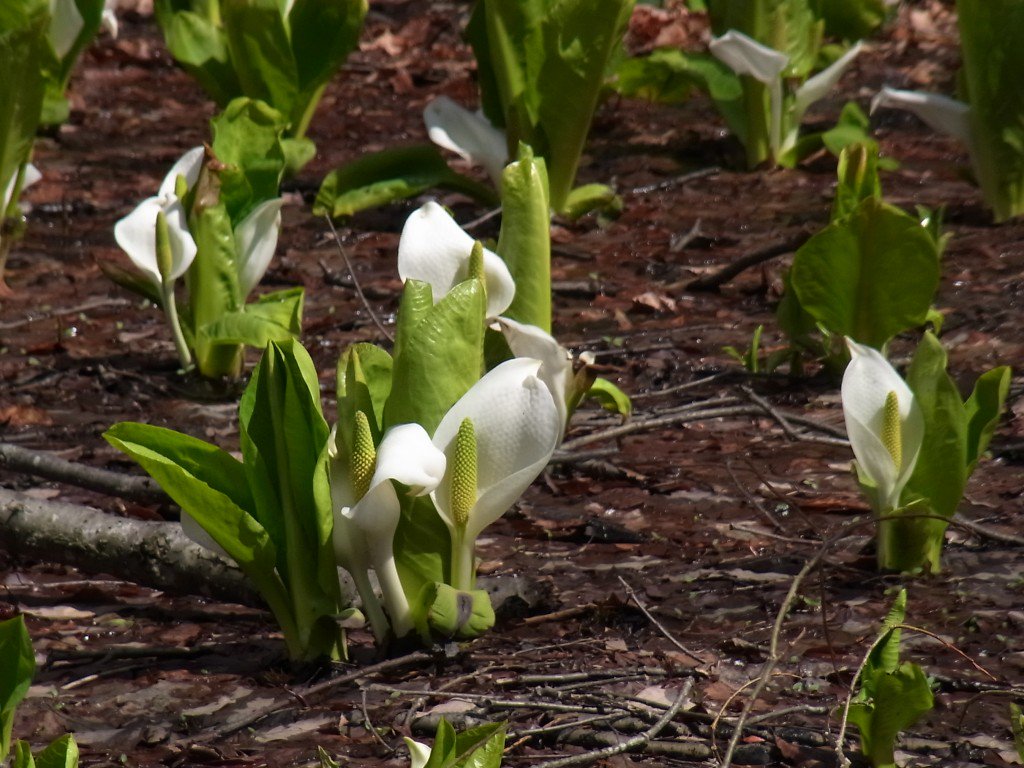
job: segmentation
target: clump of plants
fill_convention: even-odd
[[[131,273],[106,263],[103,270],[115,281],[162,307],[174,340],[181,368],[209,379],[236,378],[242,373],[244,346],[264,347],[270,341],[284,341],[301,333],[303,289],[295,288],[269,293],[247,302],[274,257],[280,228],[282,200],[278,192],[286,161],[282,140],[284,121],[280,114],[263,103],[242,98],[235,101],[211,122],[213,136],[209,148],[197,147],[186,153],[169,171],[155,196],[146,199],[115,226],[114,237],[136,268]],[[176,295],[175,283],[184,279],[186,299]]]

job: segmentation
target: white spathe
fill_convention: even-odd
[[[403,228],[398,248],[398,271],[402,280],[414,279],[429,283],[433,292],[433,300],[436,304],[454,287],[468,278],[470,257],[474,241],[438,203],[430,201],[409,216]],[[483,249],[484,280],[487,294],[486,316],[490,320],[499,316],[511,305],[515,291],[515,284],[511,274],[501,257],[487,249]]]
[[[185,274],[197,254],[197,247],[187,227],[186,216],[183,205],[175,196],[170,198],[154,197],[148,198],[141,203],[127,216],[116,223],[114,230],[115,240],[145,277],[159,289],[163,284],[165,276],[171,282]],[[156,242],[156,230],[158,215],[162,212],[167,219],[172,258],[170,274],[162,277],[158,265]]]
[[[862,44],[858,41],[838,59],[828,67],[809,78],[796,90],[794,98],[792,123],[797,126],[810,106],[821,99],[836,86],[842,75],[862,50]]]
[[[787,55],[762,44],[750,37],[735,30],[730,30],[720,37],[712,39],[709,49],[712,54],[727,65],[738,75],[749,75],[766,85],[769,89],[770,103],[770,133],[769,140],[773,155],[778,156],[781,147],[783,95],[782,73],[788,67],[790,59]]]
[[[423,768],[429,760],[432,750],[428,745],[413,740],[407,737],[403,737],[410,754],[410,768]]]
[[[84,21],[77,7],[75,0],[50,0],[49,5],[51,19],[48,34],[51,43],[59,59],[63,59],[73,46],[84,25]]]
[[[237,258],[238,282],[240,294],[244,299],[258,284],[264,275],[275,252],[281,227],[281,209],[284,201],[282,197],[261,202],[240,222],[234,231]]]
[[[503,170],[509,159],[506,132],[493,126],[481,112],[471,112],[444,95],[433,99],[425,108],[423,115],[429,138],[436,144],[455,153],[472,164],[484,167],[495,186],[500,189]]]
[[[197,252],[196,244],[187,226],[187,216],[183,206],[175,191],[177,177],[184,177],[187,185],[192,186],[198,178],[205,149],[201,146],[190,150],[177,160],[163,180],[156,196],[145,199],[127,216],[116,223],[114,230],[115,240],[145,277],[159,289],[163,284],[164,278],[173,281],[182,276],[192,264]],[[158,266],[156,247],[156,224],[158,216],[161,212],[166,216],[172,255],[172,268],[169,275],[161,276]]]
[[[549,334],[537,326],[522,323],[506,317],[500,317],[496,321],[511,351],[517,357],[538,359],[541,364],[537,375],[546,385],[552,394],[562,427],[563,435],[568,419],[567,399],[574,383],[574,373],[571,353]]]
[[[934,130],[957,138],[970,148],[971,144],[970,109],[968,104],[940,94],[893,89],[885,86],[872,99],[870,109],[872,114],[880,107],[900,109],[912,113]]]
[[[193,542],[233,563],[233,559],[198,522],[192,515],[182,509],[180,516],[180,523],[183,533]]]
[[[845,371],[841,388],[841,398],[848,436],[861,473],[876,485],[880,509],[875,511],[883,514],[898,508],[900,496],[914,469],[924,437],[924,421],[923,414],[910,388],[880,352],[847,338],[846,342],[851,354],[851,361]],[[885,405],[890,392],[895,392],[899,409],[902,466],[897,466],[882,437],[885,418]]]
[[[530,358],[515,358],[502,363],[487,373],[456,402],[443,418],[433,437],[433,444],[448,456],[448,472],[431,496],[439,513],[450,530],[458,528],[452,512],[451,488],[456,437],[463,420],[468,418],[474,425],[477,453],[477,499],[469,513],[464,532],[465,541],[470,548],[481,531],[505,513],[546,466],[560,439],[563,426],[551,392],[537,374],[543,362]]]
[[[332,502],[334,514],[333,540],[336,557],[359,584],[369,566],[377,575],[395,636],[403,637],[413,626],[408,604],[394,561],[393,542],[401,514],[401,504],[394,482],[408,487],[410,495],[423,496],[435,489],[445,474],[446,458],[419,424],[403,424],[392,427],[385,433],[377,450],[375,469],[366,492],[361,498],[356,499],[346,457],[338,458],[334,433],[329,446]]]
[[[30,186],[38,182],[42,177],[41,173],[33,164],[29,163],[24,166],[21,190],[22,192]],[[18,174],[16,171],[12,176],[3,192],[3,196],[0,199],[0,217],[4,214],[9,206],[14,193],[15,185],[17,181]]]

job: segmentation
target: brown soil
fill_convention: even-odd
[[[274,629],[260,611],[157,593],[134,585],[4,553],[2,609],[26,612],[41,665],[34,686],[15,723],[15,733],[38,744],[73,730],[89,765],[310,765],[320,745],[347,765],[406,765],[400,738],[421,713],[508,720],[516,732],[593,716],[630,695],[672,700],[687,678],[695,682],[673,743],[710,746],[713,715],[736,716],[765,660],[775,616],[796,572],[850,516],[867,511],[851,478],[848,448],[787,436],[769,415],[715,419],[632,434],[595,461],[558,463],[481,542],[485,573],[528,582],[526,600],[488,635],[448,658],[402,667],[308,700],[291,694],[332,671],[287,668]],[[151,16],[128,12],[118,41],[103,39],[85,55],[72,85],[72,122],[37,146],[44,181],[30,190],[29,229],[9,261],[10,296],[0,307],[0,439],[107,469],[137,471],[99,436],[117,420],[140,420],[175,428],[231,448],[238,444],[233,399],[200,399],[175,373],[174,352],[160,315],[105,280],[97,263],[125,260],[112,240],[113,223],[154,190],[173,159],[205,138],[213,106],[168,57]],[[610,99],[598,113],[580,181],[612,181],[624,197],[625,214],[604,226],[591,217],[555,228],[556,333],[572,349],[595,351],[602,373],[633,395],[639,418],[712,397],[744,397],[743,385],[786,412],[841,429],[837,386],[824,378],[748,377],[722,350],[744,345],[761,322],[769,349],[782,343],[773,315],[786,258],[746,272],[716,293],[687,292],[685,283],[733,259],[828,221],[834,160],[820,156],[799,169],[744,172],[710,105],[699,97],[680,108]],[[868,527],[844,540],[805,584],[780,633],[783,662],[751,714],[764,717],[742,745],[744,763],[829,765],[836,711],[898,583],[910,588],[909,621],[940,637],[907,636],[903,653],[933,676],[937,708],[903,740],[912,765],[1015,765],[1006,692],[1024,685],[1024,589],[1017,546],[951,527],[943,574],[900,579],[874,573]],[[360,49],[327,92],[311,131],[320,153],[291,186],[279,255],[263,283],[267,291],[302,284],[307,289],[305,339],[330,394],[335,360],[347,344],[380,337],[349,284],[341,257],[309,207],[320,178],[364,152],[425,139],[419,111],[438,92],[470,103],[474,92],[471,56],[456,34],[466,5],[388,0],[373,4]],[[962,179],[963,149],[891,111],[875,120],[883,151],[903,164],[883,179],[888,200],[904,207],[945,205],[951,238],[939,294],[952,370],[966,384],[995,364],[1024,364],[1024,222],[992,227],[977,190]],[[897,22],[873,41],[833,99],[813,113],[827,123],[847,98],[865,102],[882,83],[950,92],[957,58],[955,28],[948,6],[926,1],[903,9]],[[992,452],[973,477],[961,514],[1004,534],[1018,531],[1024,484],[1024,405],[1019,374]],[[397,306],[396,244],[411,202],[360,215],[341,232],[362,285],[379,314],[390,318]],[[171,513],[0,472],[1,485],[140,517]],[[527,765],[575,750],[554,732],[511,739],[508,765]],[[708,765],[710,759],[679,753],[612,758],[607,765]],[[281,700],[278,712],[241,731],[232,728],[262,700]],[[611,415],[581,411],[569,438],[614,424]],[[635,190],[713,165],[725,170],[644,194]],[[370,636],[352,632],[354,664],[375,662]],[[442,197],[463,222],[482,214],[462,198]],[[442,691],[426,699],[369,687],[369,683]],[[627,583],[664,628],[662,633],[629,599]],[[523,676],[581,673],[592,677],[533,681]],[[554,711],[553,703],[591,708],[588,715]],[[527,698],[536,708],[503,708],[502,702]],[[452,698],[455,692],[488,695],[487,700]],[[607,719],[585,730],[609,733]],[[495,235],[493,220],[476,232]]]

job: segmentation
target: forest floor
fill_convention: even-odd
[[[579,180],[612,182],[626,207],[612,223],[590,217],[554,226],[555,333],[573,351],[593,351],[600,371],[633,397],[635,432],[586,445],[573,441],[618,425],[616,417],[588,406],[576,415],[564,455],[481,540],[482,570],[521,595],[504,609],[493,632],[446,654],[409,656],[318,690],[311,687],[351,669],[290,669],[269,616],[255,609],[157,591],[109,576],[0,552],[0,612],[25,612],[40,664],[33,687],[15,722],[15,733],[38,744],[70,730],[81,745],[84,765],[317,766],[317,746],[347,766],[406,766],[400,735],[430,736],[441,713],[458,723],[509,720],[507,766],[534,765],[645,731],[682,694],[679,714],[640,751],[604,760],[605,765],[714,765],[768,660],[778,661],[752,709],[734,763],[797,766],[833,765],[839,709],[899,585],[909,588],[908,622],[931,634],[905,632],[902,656],[923,666],[934,684],[936,707],[901,740],[905,765],[1016,765],[1008,704],[1024,687],[1024,575],[1018,531],[1024,509],[1024,332],[1024,221],[993,227],[976,188],[963,179],[966,153],[910,117],[890,110],[873,121],[883,152],[901,164],[883,177],[884,197],[901,208],[945,206],[949,242],[938,297],[952,372],[965,388],[995,364],[1016,368],[1008,410],[969,487],[959,515],[985,529],[951,526],[941,574],[898,577],[875,572],[870,525],[849,526],[868,512],[851,473],[837,383],[826,376],[749,375],[723,349],[745,346],[760,323],[767,351],[784,344],[773,315],[789,256],[769,260],[712,291],[692,291],[687,284],[745,255],[825,225],[835,179],[834,158],[820,155],[796,169],[745,171],[710,102],[697,97],[680,107],[611,98],[598,110]],[[128,11],[117,40],[102,38],[85,56],[73,81],[71,122],[38,144],[35,160],[45,178],[31,189],[28,233],[10,257],[8,280],[14,295],[0,299],[0,441],[131,474],[138,469],[100,437],[122,419],[168,426],[236,450],[236,400],[203,398],[179,374],[162,315],[106,280],[99,262],[127,263],[112,239],[113,223],[154,190],[174,159],[206,138],[214,106],[168,56],[150,13]],[[468,104],[475,99],[472,56],[458,36],[466,3],[373,2],[360,48],[325,94],[310,132],[320,153],[288,188],[281,242],[263,287],[306,286],[304,340],[320,372],[329,415],[336,359],[349,343],[381,340],[324,222],[309,211],[324,174],[368,151],[425,140],[422,106],[441,92]],[[913,2],[868,45],[838,89],[811,117],[828,125],[848,98],[865,105],[882,84],[952,93],[958,56],[955,21],[949,3]],[[392,321],[401,287],[394,264],[400,228],[417,201],[358,215],[339,230],[372,309]],[[174,513],[0,470],[0,487],[152,520]],[[646,11],[631,40],[637,49],[659,42],[694,44],[695,25],[677,14]],[[350,633],[355,669],[381,662],[366,631]],[[463,223],[487,213],[454,194],[440,196]],[[684,409],[733,408],[718,418],[680,420]],[[904,362],[914,343],[908,335],[893,344],[893,358]],[[497,236],[496,217],[473,230],[478,237]],[[783,604],[788,608],[777,636],[772,629]],[[785,598],[799,576],[798,597]]]

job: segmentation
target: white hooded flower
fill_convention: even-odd
[[[502,130],[494,127],[481,112],[471,112],[444,95],[428,103],[423,114],[429,138],[436,144],[455,153],[472,164],[484,167],[496,188],[500,189],[503,170],[509,160],[506,133]]]
[[[538,374],[542,361],[529,358],[515,358],[502,363],[487,373],[457,401],[443,418],[433,437],[433,444],[447,456],[446,476],[431,495],[437,510],[452,534],[453,586],[461,590],[472,589],[475,540],[481,531],[505,513],[546,466],[561,437],[563,424],[551,393]]]
[[[328,447],[331,457],[331,487],[334,521],[333,540],[337,559],[352,575],[366,602],[364,576],[368,567],[372,567],[378,577],[394,634],[400,638],[413,628],[409,607],[394,563],[393,542],[402,509],[395,482],[408,487],[410,495],[421,496],[434,490],[444,475],[446,456],[434,446],[424,429],[419,424],[404,424],[393,427],[386,432],[375,452],[368,446],[356,450],[357,457],[339,457],[334,434]],[[372,475],[367,482],[359,478],[358,463],[364,472],[372,466]],[[365,491],[358,486],[365,482]]]
[[[971,147],[970,108],[968,104],[939,94],[893,89],[885,86],[872,98],[870,109],[872,114],[880,107],[904,110],[913,114],[934,130],[953,136]]]
[[[522,323],[505,317],[499,317],[497,322],[509,348],[517,358],[533,358],[540,361],[540,367],[537,374],[551,392],[564,433],[568,418],[567,400],[574,383],[574,373],[571,353],[549,334],[539,327]]]
[[[841,390],[842,403],[849,439],[854,452],[859,470],[877,489],[877,513],[883,514],[899,508],[900,496],[914,469],[924,437],[924,420],[922,412],[910,388],[879,351],[846,339],[852,358],[844,374]]]
[[[183,176],[189,187],[198,179],[204,151],[203,146],[187,151],[174,165],[161,184],[157,195],[146,199],[127,216],[116,223],[114,231],[115,239],[136,267],[159,289],[165,280],[173,282],[187,271],[195,257],[197,249],[194,239],[188,229],[186,212],[175,191],[178,177]],[[166,217],[172,256],[172,267],[169,275],[162,275],[157,262],[156,231],[157,218],[161,212]]]
[[[400,238],[398,256],[398,271],[402,280],[414,279],[429,283],[433,291],[433,299],[436,304],[456,285],[468,278],[470,257],[475,242],[438,203],[430,201],[411,214],[405,224]],[[483,249],[484,280],[487,294],[487,319],[493,319],[500,315],[511,305],[515,291],[515,284],[511,274],[501,257],[487,249]]]

